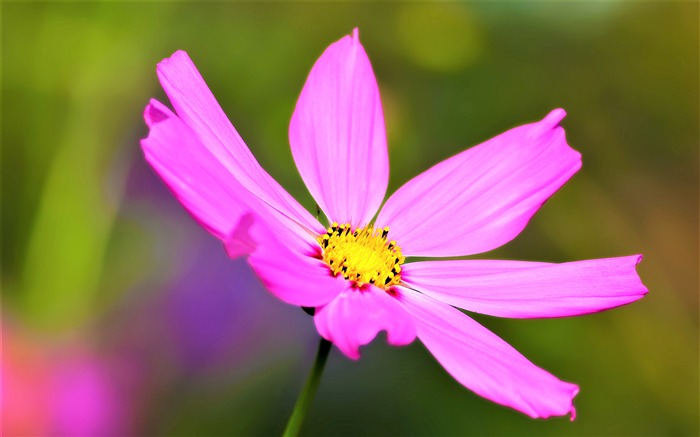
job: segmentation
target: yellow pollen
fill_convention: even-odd
[[[400,248],[393,240],[389,241],[386,239],[390,228],[376,229],[370,225],[352,230],[349,224],[338,225],[334,222],[327,232],[317,238],[323,250],[323,260],[327,263],[334,275],[342,274],[346,279],[354,281],[360,286],[367,284],[372,284],[380,288],[386,289],[400,282],[401,265],[405,260]]]

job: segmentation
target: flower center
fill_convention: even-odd
[[[342,274],[346,279],[354,281],[360,286],[368,283],[384,289],[399,284],[400,280],[401,265],[405,260],[400,248],[393,240],[389,241],[386,239],[390,228],[376,229],[370,225],[352,230],[349,224],[340,225],[333,223],[326,233],[318,237],[317,240],[323,249],[323,259],[329,266],[334,275]]]

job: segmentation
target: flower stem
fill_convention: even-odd
[[[283,437],[294,437],[298,435],[300,428],[315,394],[332,344],[328,340],[321,338],[315,362],[313,367],[298,398],[291,416],[283,433]]]

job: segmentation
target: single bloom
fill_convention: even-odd
[[[250,265],[271,293],[286,303],[315,308],[314,322],[319,333],[352,359],[360,358],[359,348],[384,330],[391,345],[407,345],[417,337],[459,383],[484,397],[538,419],[575,413],[573,402],[579,386],[561,380],[535,365],[497,336],[454,307],[492,316],[526,318],[571,316],[596,312],[633,302],[648,292],[635,271],[642,255],[554,264],[538,262],[482,260],[443,260],[408,262],[407,257],[450,257],[470,255],[493,250],[516,237],[541,205],[581,167],[580,154],[568,146],[560,123],[566,112],[557,108],[537,122],[517,127],[441,162],[403,185],[382,205],[387,187],[389,170],[383,110],[373,70],[356,31],[329,46],[311,69],[292,116],[289,132],[292,155],[305,184],[330,223],[326,227],[289,195],[257,162],[213,96],[188,55],[180,50],[158,64],[157,75],[176,112],[153,99],[144,112],[150,135],[141,141],[145,157],[189,212],[205,228],[224,243],[230,257],[247,256]]]

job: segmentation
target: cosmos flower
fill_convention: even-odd
[[[411,262],[406,257],[452,257],[476,254],[494,249],[517,237],[540,206],[581,167],[580,154],[569,147],[560,124],[566,113],[558,108],[537,122],[517,127],[443,161],[401,186],[382,206],[388,182],[389,167],[383,113],[377,84],[368,58],[355,30],[326,49],[311,71],[297,103],[289,129],[292,155],[303,180],[330,224],[325,227],[286,192],[258,163],[230,122],[186,53],[179,51],[159,64],[156,73],[176,112],[152,99],[144,114],[150,133],[142,142],[145,157],[195,219],[224,243],[230,256],[247,256],[250,264],[270,292],[286,303],[315,308],[314,322],[320,335],[334,344],[348,357],[358,359],[360,346],[370,343],[380,331],[386,331],[389,345],[407,345],[417,337],[457,381],[482,396],[537,418],[576,413],[572,404],[579,387],[563,381],[531,363],[515,349],[455,307],[493,316],[525,318],[572,316],[600,311],[635,301],[647,292],[634,269],[641,255],[555,264],[536,262],[481,260],[442,260]]]

